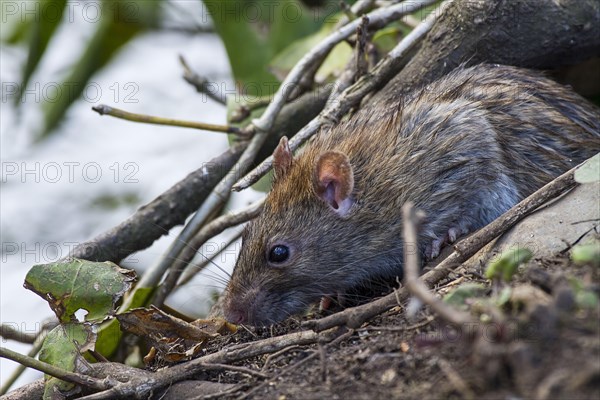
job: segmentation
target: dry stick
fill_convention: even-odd
[[[509,229],[526,216],[547,201],[554,198],[575,186],[576,184],[573,177],[574,171],[579,167],[575,167],[544,186],[506,212],[494,221],[478,231],[471,236],[462,240],[454,246],[455,251],[438,265],[422,276],[423,282],[431,288],[452,271],[475,254],[489,242]],[[307,321],[302,324],[304,327],[318,331],[329,329],[336,326],[345,325],[351,328],[358,328],[366,321],[396,306],[399,300],[407,299],[407,291],[401,289],[386,296],[367,304],[349,309],[318,320]]]
[[[163,125],[190,128],[238,135],[243,136],[243,133],[240,128],[233,126],[221,125],[204,123],[192,121],[186,121],[147,115],[133,113],[129,112],[105,105],[92,106],[92,110],[98,112],[101,116],[106,115],[135,122],[145,123],[159,125]]]
[[[226,370],[237,372],[253,376],[256,376],[265,379],[269,378],[268,375],[260,371],[256,371],[249,368],[218,363],[214,363],[210,364],[204,364],[204,370],[215,370],[219,371]]]
[[[38,336],[38,333],[33,333],[23,332],[14,327],[12,324],[8,324],[2,323],[0,326],[0,337],[5,339],[12,340],[22,343],[33,344]]]
[[[355,61],[356,74],[355,79],[366,74],[368,67],[367,61],[366,54],[365,50],[368,38],[368,29],[367,29],[369,20],[367,16],[362,16],[362,23],[358,26],[357,31],[357,38],[354,57],[355,55],[354,63]]]
[[[211,82],[206,78],[201,76],[196,73],[191,69],[183,56],[179,54],[179,60],[184,70],[183,78],[189,83],[196,88],[198,93],[203,93],[218,103],[226,106],[227,101],[227,97],[222,93],[216,85],[211,85]]]
[[[6,338],[14,334],[16,336],[11,338],[20,342],[24,335],[27,339],[34,338],[31,348],[27,354],[28,357],[35,358],[40,350],[48,332],[58,325],[58,321],[54,318],[49,318],[44,321],[40,330],[36,334],[32,334],[21,332],[9,325],[5,326],[3,325],[3,330],[7,330],[7,332],[3,332],[3,337]],[[26,370],[26,366],[19,364],[17,368],[13,371],[0,388],[0,396],[1,396],[7,393],[16,381],[22,374]],[[24,340],[23,343],[27,343]],[[9,335],[4,335],[6,333]]]
[[[168,368],[160,370],[148,377],[142,377],[134,382],[118,383],[110,389],[81,398],[89,400],[112,399],[116,397],[127,397],[144,398],[159,389],[176,382],[184,380],[204,370],[207,365],[231,363],[269,353],[273,353],[292,345],[309,345],[318,341],[329,342],[337,338],[340,328],[320,333],[309,331],[297,332],[281,336],[269,338],[232,347]]]
[[[188,263],[193,259],[197,251],[211,238],[224,231],[226,229],[238,225],[256,217],[262,209],[264,200],[257,201],[245,208],[231,214],[227,214],[215,219],[206,225],[198,232],[181,252],[171,266],[168,274],[164,282],[158,289],[152,302],[156,306],[161,308],[166,298],[172,291]]]
[[[417,227],[423,219],[425,215],[417,211],[412,202],[407,202],[402,206],[403,221],[404,257],[404,280],[406,288],[409,292],[431,308],[439,316],[450,323],[456,325],[461,325],[475,322],[469,313],[458,310],[446,304],[436,297],[422,282],[419,278],[419,268],[420,264],[418,252],[418,239]]]
[[[194,276],[204,270],[208,266],[214,262],[215,258],[222,254],[222,253],[240,238],[242,234],[242,231],[240,231],[234,235],[214,254],[206,258],[201,262],[197,264],[189,264],[185,269],[177,283],[176,287],[174,289],[176,290],[182,287],[191,281]]]
[[[367,326],[358,330],[361,331],[379,331],[396,332],[400,332],[413,330],[421,328],[426,326],[436,319],[434,317],[430,316],[423,321],[409,326],[403,327],[376,326]]]
[[[8,378],[0,388],[0,396],[1,396],[7,393],[16,381],[22,374],[26,370],[26,366],[22,364],[19,364],[16,369],[12,372]],[[41,349],[43,343],[46,337],[46,332],[40,332],[37,338],[32,347],[27,354],[27,357],[35,358]]]
[[[419,41],[423,38],[433,25],[437,17],[452,0],[447,0],[433,12],[416,28],[401,41],[388,55],[377,64],[371,73],[360,78],[355,84],[344,90],[342,94],[334,101],[330,98],[327,106],[317,117],[312,120],[293,137],[288,144],[293,152],[311,137],[326,123],[335,123],[353,107],[357,105],[368,94],[389,81],[398,71],[402,66],[405,57]],[[273,159],[271,155],[235,185],[232,190],[240,191],[252,185],[268,172],[272,166]],[[373,18],[370,13],[368,18]]]
[[[299,348],[301,346],[296,345],[292,345],[285,348],[279,351],[269,355],[265,361],[262,368],[261,367],[261,371],[265,372],[272,361],[272,360],[286,353],[291,350]]]
[[[288,99],[289,95],[298,84],[304,75],[307,69],[311,68],[315,62],[321,59],[326,55],[339,43],[355,33],[357,27],[361,24],[361,19],[352,21],[335,31],[308,52],[292,69],[282,83],[279,89],[275,94],[273,100],[259,119],[253,121],[253,125],[260,131],[268,131],[272,128],[275,118]],[[367,15],[369,19],[369,28],[374,29],[378,29],[403,16],[414,12],[433,3],[438,0],[423,0],[414,2],[397,4],[370,12]]]
[[[19,363],[24,366],[32,368],[65,381],[73,383],[96,390],[105,390],[115,384],[114,383],[73,372],[62,369],[55,366],[21,354],[6,348],[0,346],[0,358],[5,358]]]

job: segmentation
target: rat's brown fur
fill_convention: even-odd
[[[410,199],[428,215],[420,234],[419,251],[433,256],[447,238],[473,231],[487,224],[551,179],[600,151],[600,111],[570,90],[532,72],[505,66],[480,65],[472,68],[460,68],[407,98],[390,100],[389,105],[372,104],[345,122],[316,138],[278,174],[260,217],[248,225],[237,264],[225,293],[224,310],[227,318],[238,323],[263,324],[279,321],[303,310],[323,296],[335,296],[377,278],[392,278],[402,274],[401,206]],[[322,198],[315,173],[320,156],[328,152],[342,153],[350,161],[353,186],[347,213],[337,212]],[[275,244],[283,244],[291,250],[291,258],[276,266],[267,261],[268,250]]]

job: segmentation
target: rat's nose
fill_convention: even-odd
[[[247,315],[243,311],[234,309],[225,309],[224,312],[225,319],[230,322],[237,325],[242,324],[244,324],[247,320]]]

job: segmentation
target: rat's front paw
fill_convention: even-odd
[[[456,226],[448,229],[444,236],[440,238],[432,240],[431,244],[428,244],[425,250],[425,258],[428,260],[432,260],[437,257],[440,253],[445,244],[450,244],[455,242],[460,237],[468,233],[466,229]]]

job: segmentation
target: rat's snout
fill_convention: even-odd
[[[225,319],[231,323],[238,325],[247,323],[248,318],[246,313],[242,310],[238,309],[231,309],[225,308],[224,313]]]
[[[237,291],[227,290],[223,308],[223,311],[225,319],[234,324],[249,324],[253,325],[260,322],[255,318],[257,314],[256,311],[257,307],[260,307],[264,300],[264,293],[255,288],[244,292],[245,293],[238,293]]]

